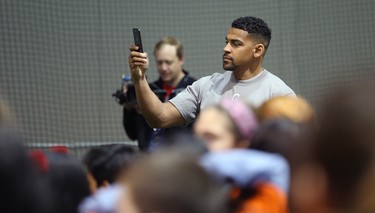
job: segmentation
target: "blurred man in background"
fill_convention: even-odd
[[[183,69],[184,60],[183,51],[183,46],[180,40],[174,37],[164,37],[155,45],[154,54],[156,60],[157,68],[159,75],[159,79],[149,84],[151,90],[161,102],[165,102],[174,97],[180,92],[193,83],[196,79],[190,76],[188,72]],[[143,151],[149,150],[150,146],[154,147],[162,141],[168,141],[167,138],[176,132],[185,131],[190,131],[192,125],[185,127],[177,127],[165,129],[153,129],[148,125],[136,103],[135,90],[134,86],[130,85],[123,89],[126,93],[127,101],[124,102],[123,117],[123,122],[124,128],[129,138],[133,140],[137,140],[139,149]]]

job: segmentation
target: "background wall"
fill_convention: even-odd
[[[24,133],[30,143],[37,144],[71,143],[79,146],[83,144],[128,141],[122,127],[122,109],[110,95],[120,87],[122,73],[129,73],[127,63],[128,45],[133,43],[132,28],[139,27],[142,31],[144,50],[150,54],[151,66],[148,76],[150,80],[155,80],[157,76],[152,50],[155,43],[163,36],[170,35],[178,37],[183,41],[185,49],[185,68],[198,78],[216,72],[222,72],[222,51],[227,30],[234,18],[250,15],[260,17],[268,23],[272,30],[273,36],[264,65],[267,69],[280,77],[298,93],[306,98],[314,105],[318,104],[322,96],[337,85],[350,79],[375,78],[375,35],[375,0],[353,0],[283,0],[238,0],[234,1],[222,0],[200,0],[178,1],[166,0],[150,1],[110,0],[106,1],[94,0],[0,0],[0,99],[7,102],[16,117],[16,123]]]

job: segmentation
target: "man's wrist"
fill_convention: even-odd
[[[131,73],[132,75],[132,79],[133,83],[138,83],[144,80],[145,80],[145,72],[146,71],[142,72],[141,68],[137,67],[137,69],[136,67],[134,71],[133,69]]]

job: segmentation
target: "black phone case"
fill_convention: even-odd
[[[135,45],[139,47],[138,52],[139,52],[143,53],[143,49],[141,35],[140,29],[136,28],[133,28],[133,33],[134,41]]]

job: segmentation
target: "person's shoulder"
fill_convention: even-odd
[[[277,91],[284,95],[295,95],[295,93],[281,78],[274,74],[266,70],[264,70],[265,80],[274,91]]]
[[[162,82],[161,78],[158,78],[158,79],[150,83],[149,84],[149,85],[152,91],[153,90],[157,90],[162,89],[163,82]]]
[[[265,79],[267,79],[267,81],[271,81],[273,83],[285,84],[285,82],[278,76],[265,69],[264,69],[263,73],[264,72]]]
[[[191,84],[197,80],[196,78],[189,75],[188,76],[187,74],[186,79],[187,84]]]
[[[213,74],[205,76],[202,77],[197,80],[193,83],[193,86],[198,87],[209,87],[209,85],[212,85],[217,83],[224,79],[228,78],[227,76],[228,74],[222,73],[213,73]],[[230,77],[230,73],[229,75],[229,79]]]
[[[202,77],[202,78],[198,80],[201,80],[202,79],[206,81],[211,81],[215,82],[222,79],[227,78],[231,76],[231,72],[225,71],[227,72],[221,73],[216,72],[210,75]]]

